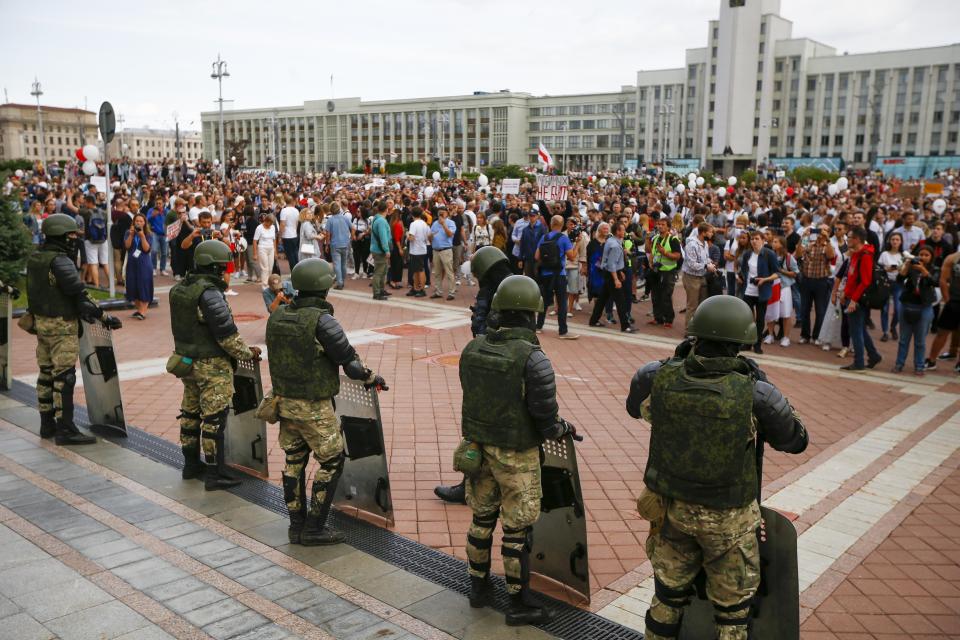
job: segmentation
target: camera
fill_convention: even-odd
[[[759,286],[760,282],[759,283],[760,278],[758,277],[753,277],[755,278],[751,278],[751,284],[756,285],[754,286]]]
[[[908,252],[903,252],[903,255],[906,261],[913,265],[920,265],[920,259],[915,255]]]
[[[213,228],[200,228],[200,235],[203,240],[208,240],[212,239],[213,235]]]
[[[577,225],[568,231],[567,235],[571,242],[576,243],[580,237],[583,228],[579,225]]]

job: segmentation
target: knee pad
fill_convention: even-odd
[[[654,582],[656,596],[660,602],[669,607],[676,609],[684,609],[690,602],[690,597],[694,592],[692,585],[688,585],[683,588],[673,588],[666,585],[655,577]]]
[[[58,374],[54,377],[54,383],[59,382],[62,388],[74,388],[76,381],[76,372],[74,368],[70,368]]]

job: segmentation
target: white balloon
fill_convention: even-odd
[[[839,190],[846,190],[849,185],[847,177],[840,177],[836,183]]]
[[[95,161],[88,159],[83,163],[82,168],[84,174],[88,176],[94,176],[97,172],[97,167]]]
[[[481,186],[485,186],[489,183],[489,179],[486,175],[482,174],[481,173],[478,177],[478,184]]]
[[[678,194],[683,194],[685,190],[685,185],[681,183],[677,185],[675,189]]]
[[[717,195],[722,198],[726,196],[727,194],[726,189],[723,187],[718,187],[717,191]]]
[[[771,189],[774,194],[779,193],[781,189],[779,185],[777,184],[773,184],[775,185],[772,185]]]
[[[396,183],[391,187],[395,190],[399,190],[401,189],[401,185],[399,183]]]
[[[833,196],[837,194],[839,190],[839,186],[835,183],[828,185],[828,195]]]
[[[432,174],[433,181],[434,180],[440,180],[441,176],[440,172],[438,171],[434,171]]]
[[[698,187],[702,187],[705,183],[705,179],[701,176],[696,178],[696,184]]]
[[[22,178],[24,174],[23,170],[21,169],[17,169],[15,172],[15,176],[18,178]]]
[[[433,196],[434,192],[434,191],[433,187],[429,187],[429,186],[424,189],[424,197],[429,200]]]
[[[601,188],[605,188],[607,186],[608,182],[606,178],[603,178],[599,180],[599,185]]]
[[[688,182],[693,182],[695,181],[697,177],[696,173],[692,172],[688,174],[687,179],[688,177]]]
[[[939,215],[944,213],[945,209],[946,211],[947,204],[945,200],[941,198],[938,198],[933,202],[932,207],[935,213]]]
[[[810,190],[811,193],[816,194],[818,193],[818,186],[816,185],[812,185],[809,190]]]
[[[331,175],[332,178],[337,178],[338,176],[338,174],[335,170]]]
[[[735,186],[737,183],[737,178],[734,176],[730,176],[728,179],[728,185],[731,186]]]
[[[215,158],[213,162],[214,166],[219,166],[220,162],[220,160]]]
[[[100,156],[99,149],[95,144],[89,144],[84,146],[82,150],[84,156],[87,161],[91,161],[95,162],[99,160]]]

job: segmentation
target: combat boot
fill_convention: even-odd
[[[510,603],[505,616],[506,625],[511,626],[538,625],[549,623],[553,616],[550,611],[534,602],[530,596],[528,587],[524,585],[518,593],[510,595]]]
[[[55,437],[55,443],[60,446],[67,445],[76,445],[93,444],[97,442],[97,438],[93,436],[89,436],[84,434],[74,425],[72,421],[68,422],[62,420],[57,422]]]
[[[185,450],[184,453],[185,462],[182,471],[182,479],[186,480],[198,478],[204,475],[206,466],[203,462],[198,459],[198,450],[189,451]]]
[[[314,497],[320,491],[324,491],[324,499],[316,513],[307,513],[305,522],[300,537],[300,543],[305,546],[314,546],[338,544],[344,542],[345,536],[340,532],[328,526],[327,521],[341,471],[338,471],[325,487],[319,482],[315,482],[313,488]]]
[[[492,585],[488,574],[482,578],[470,575],[470,584],[469,603],[472,608],[482,608],[491,604],[493,595],[492,590]]]
[[[306,520],[306,514],[304,509],[297,512],[289,512],[290,523],[288,529],[288,539],[290,544],[302,544],[302,534]]]
[[[52,438],[56,435],[57,429],[55,417],[55,410],[51,410],[47,411],[41,411],[40,416],[41,420],[40,425],[40,430],[39,434],[41,438],[46,439]]]
[[[446,502],[456,504],[466,504],[465,493],[465,480],[458,484],[451,486],[439,486],[435,487],[434,492],[437,497]]]
[[[205,491],[211,491],[231,488],[241,484],[241,479],[228,471],[225,459],[225,447],[224,438],[221,430],[217,435],[214,440],[216,451],[214,465],[206,464],[204,483],[205,482]],[[225,421],[225,414],[223,418]]]
[[[98,441],[95,437],[82,434],[74,423],[74,413],[73,392],[75,384],[75,370],[69,370],[59,376],[62,382],[61,395],[61,417],[56,421],[55,444],[60,445],[76,445],[93,444]]]

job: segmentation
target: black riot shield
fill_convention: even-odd
[[[263,397],[263,390],[260,372],[260,362],[256,360],[238,361],[234,376],[234,393],[228,418],[225,439],[225,460],[229,464],[251,470],[264,478],[268,477],[267,434],[265,422],[254,415],[259,404]]]
[[[79,341],[79,355],[86,405],[91,428],[106,431],[112,435],[127,436],[117,365],[112,342],[112,332],[99,320],[89,321],[81,320],[81,335]]]
[[[346,456],[343,472],[335,493],[334,503],[342,509],[353,508],[384,519],[389,527],[394,523],[392,501],[378,397],[376,389],[365,389],[363,383],[341,376],[339,393],[335,398],[335,407],[344,439]]]
[[[12,296],[7,292],[0,290],[0,389],[7,390],[11,389],[12,380],[10,363],[11,363],[12,305]]]
[[[799,640],[799,589],[797,555],[797,533],[792,523],[783,514],[761,506],[761,516],[765,521],[766,541],[760,542],[761,570],[761,582],[753,609],[752,631],[750,637],[755,640]],[[701,584],[698,588],[698,595],[694,597],[684,614],[680,636],[680,640],[696,640],[715,637],[714,612],[711,603],[707,600]]]
[[[543,492],[540,517],[533,529],[531,557],[531,571],[542,575],[562,584],[583,596],[588,604],[590,599],[586,521],[574,442],[569,433],[560,440],[546,440],[541,447],[542,455],[541,481]]]

